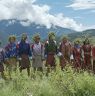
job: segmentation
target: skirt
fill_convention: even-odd
[[[54,54],[48,54],[46,62],[46,66],[55,67],[56,66],[55,62],[56,64]]]
[[[32,63],[32,67],[38,68],[43,67],[43,65],[42,56],[35,56],[35,57]]]
[[[30,63],[29,56],[27,55],[22,55],[21,58],[20,62],[19,60],[19,65],[20,69],[23,69],[30,68]]]
[[[11,70],[15,70],[17,67],[17,61],[16,57],[12,57],[10,58],[9,58],[6,65],[9,71],[10,70],[11,72]]]

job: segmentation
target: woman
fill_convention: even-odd
[[[33,58],[32,67],[34,68],[34,72],[37,70],[42,72],[43,71],[43,67],[44,53],[44,47],[42,43],[40,42],[40,38],[39,34],[36,34],[34,37],[34,44],[32,46],[32,60]]]
[[[30,44],[26,41],[27,39],[27,35],[26,34],[22,34],[22,37],[20,43],[18,45],[18,49],[19,59],[19,63],[20,71],[21,73],[23,69],[27,69],[28,76],[30,76],[30,62],[29,57],[31,57],[31,55]]]
[[[11,76],[13,69],[16,73],[17,65],[17,55],[18,55],[17,51],[16,38],[14,35],[11,35],[9,38],[9,44],[7,44],[7,46],[5,48],[5,58],[7,62],[6,61],[7,65],[10,78],[11,80]]]

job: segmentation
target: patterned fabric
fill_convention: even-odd
[[[58,52],[57,51],[57,46],[56,41],[47,41],[45,45],[45,55],[47,56],[46,61],[46,66],[55,67],[56,66],[55,62],[56,64],[55,60],[55,56]]]
[[[50,67],[48,66],[52,67],[55,67],[56,65],[56,63],[55,54],[51,54],[49,53],[47,57],[46,64],[46,66]]]
[[[3,62],[4,60],[4,52],[2,48],[0,48],[0,62]]]
[[[91,69],[91,56],[92,48],[90,44],[86,44],[88,45],[83,45],[82,48],[84,60],[83,69]]]
[[[30,44],[26,42],[22,41],[18,44],[18,51],[19,57],[22,57],[20,56],[24,54],[30,56],[31,56]]]
[[[43,67],[43,61],[42,61],[44,58],[44,48],[43,44],[39,43],[38,44],[34,43],[32,46],[32,54],[33,62],[32,66],[35,67],[39,68],[37,67]]]
[[[8,59],[7,62],[8,62],[7,65],[9,71],[11,72],[12,71],[16,71],[17,65],[17,61],[16,57],[12,57]]]
[[[18,54],[17,49],[17,45],[14,43],[9,43],[5,48],[5,58],[17,57]]]
[[[57,46],[56,41],[47,41],[45,45],[45,55],[47,55],[52,52],[52,53],[57,54]]]
[[[70,59],[71,51],[71,43],[69,42],[65,42],[67,43],[62,42],[60,45],[59,51],[60,49],[60,51],[66,59]]]
[[[31,56],[30,44],[28,42],[22,41],[18,44],[18,51],[19,57],[22,59],[19,61],[19,65],[21,70],[24,69],[29,68],[30,67],[30,63],[29,56]]]
[[[95,46],[93,46],[92,51],[93,63],[93,71],[95,74]]]
[[[63,43],[65,42],[61,42],[59,49],[59,50],[62,54],[62,56],[60,58],[60,64],[62,68],[64,68],[66,64],[66,63],[70,62],[70,58],[72,51],[72,47],[70,42],[68,40],[67,42]]]
[[[21,60],[19,61],[19,65],[20,69],[23,69],[30,68],[30,63],[29,56],[27,55],[23,55],[25,54],[21,55]]]
[[[78,46],[74,46],[73,52],[74,60],[74,67],[77,68],[81,68],[81,46],[79,44]]]
[[[92,56],[95,61],[95,46],[93,46],[92,51]]]

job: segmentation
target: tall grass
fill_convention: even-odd
[[[35,78],[33,78],[27,77],[27,75],[25,71],[23,74],[20,74],[18,71],[15,75],[13,72],[13,79],[11,80],[3,81],[5,80],[0,80],[0,96],[95,96],[95,77],[92,73],[84,72],[80,71],[79,73],[75,72],[70,66],[68,66],[63,70],[65,71],[61,71],[59,67],[57,67],[56,71],[52,71],[49,75],[48,78],[45,74],[45,71],[44,74],[40,73],[41,72],[37,72],[34,74],[35,76]],[[34,77],[33,75],[31,76]]]

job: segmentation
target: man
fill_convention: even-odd
[[[4,70],[4,64],[3,66],[4,61],[5,57],[4,59],[4,51],[2,47],[1,46],[1,40],[0,42],[0,72],[3,79],[5,79]]]
[[[27,69],[28,76],[30,76],[30,62],[29,57],[31,57],[31,54],[30,45],[27,41],[27,35],[24,33],[23,32],[20,43],[19,42],[18,47],[19,61],[20,71],[21,73],[23,69]]]
[[[48,40],[49,39],[45,44],[45,55],[46,61],[46,65],[48,69],[49,72],[50,70],[51,69],[55,69],[56,65],[55,56],[57,53],[57,45],[55,39],[55,33],[54,32],[50,32],[48,36]]]
[[[91,65],[92,67],[91,63],[92,53],[92,47],[88,38],[87,37],[83,43],[82,48],[82,57],[84,61],[84,63],[82,67],[84,70],[91,70]]]
[[[17,64],[17,55],[18,55],[17,51],[16,38],[14,35],[11,35],[9,38],[9,43],[5,48],[5,58],[7,62],[7,65],[10,78],[11,80],[11,74],[13,70],[16,72]]]
[[[76,40],[74,43],[73,53],[74,59],[74,68],[78,70],[81,69],[81,62],[82,64],[81,57],[81,49],[80,40]]]
[[[61,53],[60,58],[60,64],[62,71],[66,65],[66,64],[70,63],[70,59],[73,59],[72,51],[72,47],[70,42],[69,42],[67,37],[65,35],[62,39],[62,43],[61,41],[59,48],[59,52]]]
[[[43,71],[43,67],[44,53],[44,47],[42,43],[40,42],[40,38],[39,34],[36,34],[34,37],[34,44],[32,46],[32,60],[33,58],[32,67],[34,68],[34,72],[37,70],[42,72]]]

